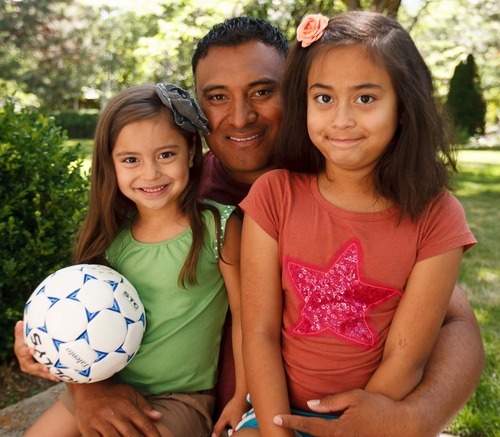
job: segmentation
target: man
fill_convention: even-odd
[[[281,119],[281,101],[279,91],[279,81],[283,73],[284,62],[290,45],[279,30],[263,21],[243,17],[231,20],[214,27],[198,44],[192,59],[192,66],[198,100],[210,122],[211,133],[205,138],[210,150],[205,156],[204,176],[201,188],[201,197],[213,199],[221,203],[236,205],[246,196],[253,182],[263,173],[272,168],[272,154]],[[234,366],[231,337],[231,321],[228,316],[222,340],[219,369],[220,380],[216,388],[216,415],[234,394]]]
[[[279,83],[283,70],[287,47],[284,37],[265,21],[236,17],[216,26],[200,42],[193,57],[193,69],[198,99],[209,120],[210,134],[206,138],[210,151],[206,158],[206,178],[203,187],[203,195],[225,203],[236,204],[245,196],[253,182],[262,174],[272,168],[272,152],[281,119],[281,104]],[[383,396],[357,390],[332,396],[310,407],[321,412],[344,411],[340,419],[334,421],[285,415],[275,418],[277,424],[321,436],[351,435],[362,436],[432,436],[442,430],[473,393],[484,366],[484,354],[479,330],[473,313],[462,292],[457,287],[452,298],[446,319],[420,385],[403,401],[395,402]],[[71,385],[70,390],[74,395],[76,417],[83,435],[136,435],[159,436],[152,422],[160,415],[131,387],[109,381],[85,385]],[[231,372],[223,367],[221,377],[232,376]],[[224,380],[227,395],[229,384]],[[110,392],[114,401],[109,403]],[[230,362],[223,358],[222,364]]]

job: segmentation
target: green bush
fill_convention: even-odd
[[[39,283],[51,272],[70,263],[74,236],[83,219],[86,210],[88,195],[88,177],[81,172],[82,153],[79,147],[66,148],[62,146],[65,136],[62,129],[55,124],[54,119],[40,114],[33,110],[24,109],[16,111],[13,101],[7,101],[0,111],[0,299],[0,360],[12,354],[14,322],[21,318],[26,300]]]
[[[68,137],[74,139],[88,139],[93,138],[99,115],[97,111],[88,112],[76,111],[67,111],[54,115],[56,124],[66,130]]]
[[[453,77],[451,78],[449,92],[447,98],[447,105],[457,128],[459,137],[479,135],[484,135],[485,129],[486,104],[483,97],[480,85],[480,80],[473,55],[468,55],[466,61],[462,61],[456,66]]]

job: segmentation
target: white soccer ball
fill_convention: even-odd
[[[136,353],[139,348],[145,328],[145,312],[136,290],[126,278],[111,268],[100,265],[83,264],[64,268],[48,276],[35,290],[27,301],[24,312],[25,340],[28,346],[33,347],[36,351],[34,358],[49,368],[51,373],[63,381],[81,383],[94,382],[108,378],[126,366]]]

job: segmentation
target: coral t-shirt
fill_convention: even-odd
[[[390,325],[410,273],[415,263],[461,246],[467,249],[476,242],[467,225],[463,209],[457,199],[448,192],[444,192],[435,198],[416,222],[406,217],[399,221],[399,207],[394,207],[382,212],[362,213],[343,210],[331,204],[319,193],[317,175],[292,173],[284,170],[273,170],[260,177],[240,205],[244,212],[249,215],[272,237],[277,240],[282,271],[283,304],[282,351],[291,405],[296,408],[307,409],[306,401],[356,388],[363,388],[379,365]]]

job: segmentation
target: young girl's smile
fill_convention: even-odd
[[[327,171],[337,168],[348,170],[363,170],[369,173],[394,135],[398,124],[398,115],[397,96],[390,76],[384,67],[373,62],[366,54],[363,48],[357,45],[332,48],[312,62],[308,77],[307,115],[308,131],[312,141],[325,157]]]
[[[187,185],[189,178],[189,171],[194,154],[194,147],[189,147],[185,139],[164,117],[160,118],[156,117],[128,124],[122,129],[117,138],[113,153],[113,157],[119,190],[128,198],[136,204],[138,209],[159,209],[176,207],[179,197]]]

